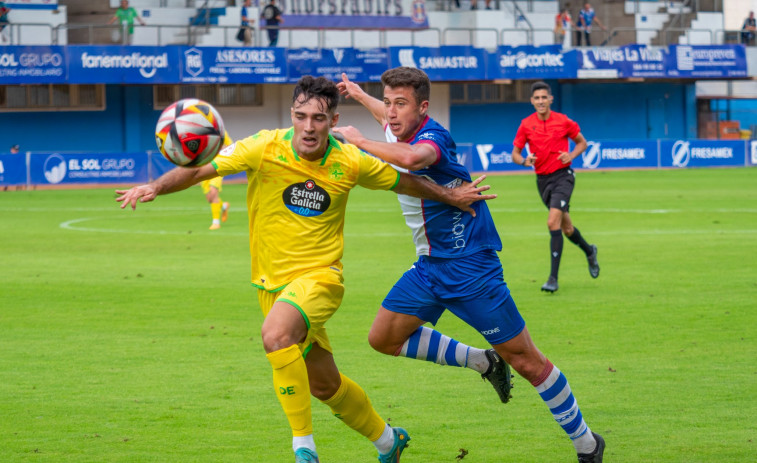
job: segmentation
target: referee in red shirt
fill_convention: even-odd
[[[569,213],[569,204],[575,182],[575,175],[570,163],[587,148],[587,143],[577,123],[566,116],[550,109],[553,99],[550,86],[544,82],[535,82],[531,88],[531,103],[537,111],[521,121],[513,144],[512,161],[526,167],[533,166],[537,175],[537,187],[542,200],[549,210],[548,220],[547,224],[550,232],[551,270],[548,280],[542,287],[542,291],[555,292],[558,288],[558,273],[563,247],[563,233],[572,242],[581,248],[587,256],[591,277],[598,278],[600,269],[597,259],[597,247],[586,242],[577,228],[573,225]],[[525,158],[520,154],[527,143],[530,152]],[[569,151],[569,137],[575,144],[573,151]]]

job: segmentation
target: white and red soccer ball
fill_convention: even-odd
[[[171,162],[177,165],[186,167],[199,166],[209,163],[216,156],[223,146],[225,137],[225,130],[221,116],[213,106],[202,100],[190,98],[180,100],[167,107],[160,116],[155,129],[156,141],[158,147],[163,156]]]

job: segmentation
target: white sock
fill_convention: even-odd
[[[220,225],[220,219],[212,219],[212,224],[215,225]]]
[[[387,423],[383,432],[381,436],[375,441],[373,443],[377,450],[381,454],[385,454],[389,452],[392,448],[394,444],[395,440],[395,435],[393,430]]]
[[[305,436],[294,436],[292,442],[293,452],[300,448],[304,447],[315,452],[316,448],[312,434]]]
[[[483,374],[487,371],[491,364],[485,354],[485,350],[472,347],[470,347],[468,354],[468,358],[467,367],[473,369],[481,374]]]
[[[572,440],[572,442],[575,448],[577,453],[586,454],[590,454],[596,449],[597,443],[590,429],[587,426],[587,430],[584,434],[577,438]]]

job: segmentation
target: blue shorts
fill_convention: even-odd
[[[445,308],[481,333],[490,344],[495,345],[512,339],[524,329],[525,323],[518,310],[503,279],[502,267],[496,252],[492,250],[486,250],[461,258],[446,259],[423,256],[408,270],[392,288],[382,303],[383,307],[389,311],[412,315],[435,325]]]

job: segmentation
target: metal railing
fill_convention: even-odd
[[[557,43],[551,28],[476,28],[454,27],[447,28],[405,29],[370,28],[366,29],[332,28],[288,28],[284,26],[251,26],[252,46],[264,46],[268,44],[267,29],[280,29],[279,46],[295,48],[335,48],[339,47],[370,48],[393,46],[425,46],[466,45],[490,48],[501,45],[545,45]],[[236,38],[240,25],[134,25],[134,34],[129,34],[127,25],[81,24],[68,23],[55,26],[45,23],[9,23],[3,33],[11,45],[24,45],[107,44],[161,46],[166,45],[243,46]],[[741,42],[741,30],[675,28],[671,27],[665,29],[626,27],[615,27],[608,31],[596,30],[592,32],[592,46],[616,46],[638,43],[658,43],[660,47],[672,43],[711,45]]]
[[[48,44],[54,43],[53,41],[55,36],[54,27],[48,23],[6,23],[2,33],[8,41],[7,45]],[[48,43],[43,37],[51,39]]]

